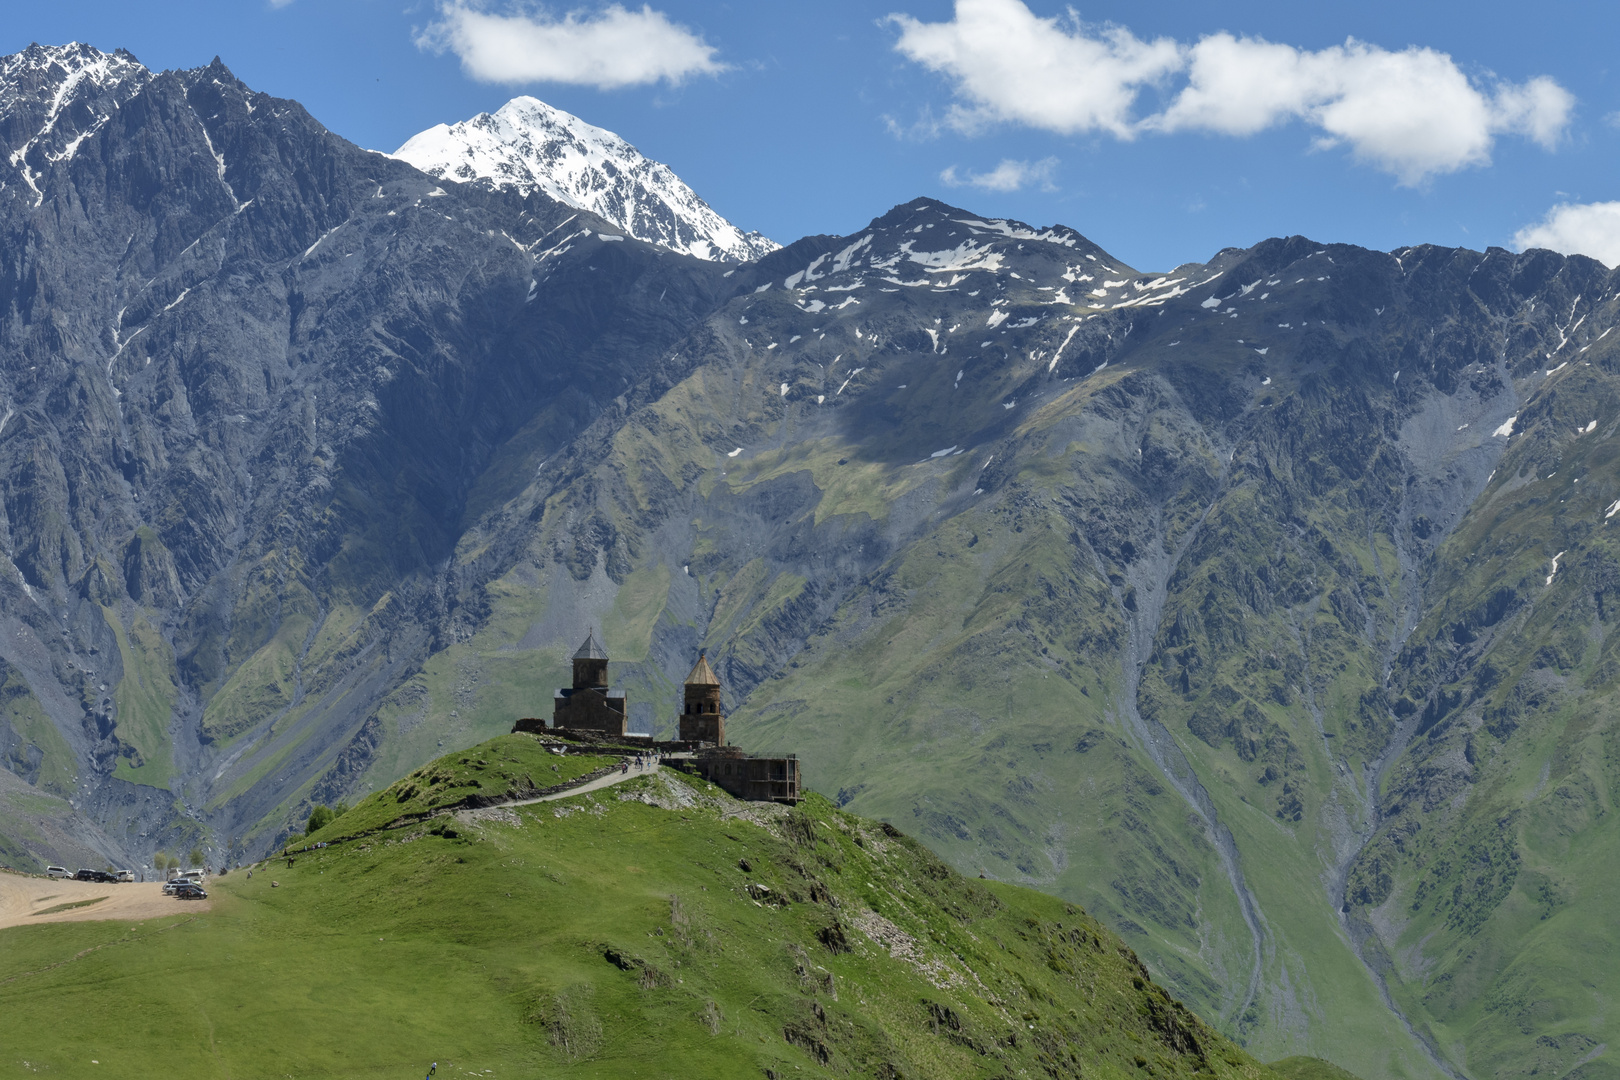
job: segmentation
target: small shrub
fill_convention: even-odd
[[[317,805],[311,812],[306,825],[306,835],[315,833],[331,822],[336,816],[333,810],[323,805]]]

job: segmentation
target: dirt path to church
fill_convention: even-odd
[[[16,926],[68,921],[117,920],[142,920],[180,912],[207,911],[212,901],[184,901],[161,894],[161,883],[96,883],[40,878],[0,872],[0,929]],[[84,906],[51,911],[59,906],[89,900],[95,901]]]
[[[632,765],[627,773],[616,771],[609,775],[565,791],[530,799],[498,804],[503,807],[522,806],[563,799],[613,786],[635,778],[654,775],[661,766],[656,765],[643,769],[638,769]]]

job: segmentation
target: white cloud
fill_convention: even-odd
[[[958,0],[952,21],[927,25],[903,14],[889,17],[902,30],[895,48],[908,58],[954,79],[959,100],[950,119],[955,127],[970,131],[994,121],[1014,122],[1063,134],[1104,131],[1126,140],[1142,132],[1198,131],[1243,137],[1296,120],[1318,129],[1317,148],[1346,145],[1355,157],[1413,186],[1439,174],[1488,163],[1498,135],[1522,135],[1551,150],[1566,129],[1575,99],[1544,75],[1521,84],[1481,83],[1468,77],[1447,54],[1416,46],[1395,53],[1355,39],[1317,52],[1220,32],[1189,46],[1164,39],[1144,43],[1122,27],[1092,28],[1070,19],[1038,19],[1021,0]],[[1185,80],[1162,111],[1136,119],[1136,101],[1143,89],[1183,76]]]
[[[716,75],[727,67],[714,59],[717,50],[692,31],[645,5],[637,12],[613,3],[594,15],[571,10],[559,18],[537,9],[495,14],[474,0],[443,0],[439,19],[415,39],[419,48],[455,52],[467,74],[479,81],[512,84],[554,82],[610,89],[665,81],[674,85],[693,75]]]
[[[932,109],[925,106],[921,111],[917,120],[909,124],[903,123],[891,115],[885,114],[882,118],[889,133],[897,139],[909,141],[926,141],[939,137],[944,127],[942,120],[935,116]]]
[[[1540,77],[1521,85],[1476,86],[1446,54],[1417,46],[1395,53],[1352,39],[1343,45],[1312,52],[1261,40],[1222,33],[1203,38],[1188,51],[1188,82],[1164,111],[1143,121],[1144,128],[1168,132],[1194,130],[1244,136],[1298,118],[1322,131],[1315,144],[1323,148],[1345,144],[1357,158],[1396,176],[1402,184],[1415,185],[1432,176],[1487,163],[1497,134],[1522,134],[1550,149],[1566,126],[1573,98],[1549,78]]]
[[[1505,84],[1497,88],[1494,101],[1498,130],[1524,135],[1550,151],[1556,146],[1567,127],[1575,101],[1574,96],[1548,76],[1538,76],[1519,86]]]
[[[1532,248],[1546,248],[1566,254],[1583,254],[1598,260],[1611,268],[1620,267],[1620,201],[1584,204],[1560,204],[1552,208],[1541,222],[1521,229],[1515,234],[1514,242],[1520,251]]]
[[[1038,184],[1045,190],[1055,190],[1052,179],[1058,161],[1054,156],[1035,162],[1004,159],[994,169],[984,173],[959,173],[955,165],[940,173],[940,180],[949,187],[970,187],[999,192],[1013,192],[1031,184]]]
[[[1010,121],[1070,135],[1102,130],[1124,139],[1134,135],[1130,114],[1139,90],[1180,67],[1179,47],[1167,38],[1145,43],[1123,28],[1106,27],[1093,35],[1072,16],[1066,21],[1037,17],[1019,0],[957,0],[954,21],[928,24],[901,13],[888,18],[901,29],[895,48],[909,59],[955,80],[957,93],[967,104],[954,106],[946,121],[960,130],[973,131],[997,121]]]

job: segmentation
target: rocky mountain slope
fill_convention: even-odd
[[[461,188],[455,197],[406,164],[344,144],[295,105],[250,92],[221,65],[102,84],[75,74],[80,51],[35,49],[7,70],[36,86],[2,121],[13,174],[0,191],[0,305],[5,607],[8,714],[0,743],[25,779],[67,795],[136,851],[239,835],[316,772],[350,776],[373,703],[429,652],[456,636],[443,574],[467,514],[477,514],[500,470],[493,452],[522,430],[537,449],[563,444],[714,303],[724,270],[641,244],[551,201]],[[181,822],[210,823],[188,836],[159,836]],[[665,261],[684,270],[652,286]]]
[[[703,259],[745,263],[781,246],[755,232],[745,233],[719,215],[667,166],[646,158],[620,137],[529,96],[519,96],[497,110],[451,125],[441,124],[415,135],[393,155],[437,178],[513,190],[525,195],[536,192],[609,221],[632,237]]]
[[[219,859],[262,853],[320,803],[383,788],[426,761],[543,713],[584,630],[600,627],[642,730],[672,729],[678,680],[705,646],[726,683],[737,741],[801,753],[810,786],[915,833],[962,870],[1036,886],[1082,904],[1120,932],[1175,994],[1265,1059],[1314,1053],[1366,1077],[1608,1075],[1615,947],[1604,934],[1615,754],[1609,644],[1618,354],[1615,274],[1587,259],[1422,247],[1382,253],[1288,237],[1163,273],[1138,273],[1072,231],[987,219],[925,198],[894,209],[852,237],[810,237],[742,266],[683,257],[538,193],[446,182],[341,141],[292,103],[251,92],[224,69],[73,79],[101,54],[35,49],[6,65],[0,260],[0,661],[0,755],[21,779],[63,796],[132,859],[202,843]]]

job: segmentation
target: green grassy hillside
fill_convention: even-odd
[[[415,1075],[437,1060],[441,1075],[760,1077],[827,1074],[890,1077],[1052,1076],[1265,1078],[1272,1075],[1153,984],[1131,950],[1090,916],[1058,899],[1002,883],[964,879],[898,830],[846,814],[817,796],[796,809],[736,802],[708,784],[664,772],[591,794],[524,807],[466,811],[383,832],[215,880],[212,911],[188,909],[142,924],[91,922],[0,930],[0,1014],[7,1018],[0,1068],[72,1076],[378,1077]],[[490,743],[472,752],[488,762],[502,751]]]
[[[1318,1058],[1306,1056],[1295,1056],[1270,1063],[1270,1068],[1289,1080],[1359,1080],[1355,1075],[1327,1061]]]

